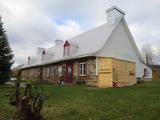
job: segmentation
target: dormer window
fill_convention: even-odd
[[[148,70],[146,69],[144,69],[144,73],[143,77],[148,77]]]
[[[30,55],[28,58],[28,63],[26,64],[30,65]]]
[[[66,57],[64,56],[69,56],[70,54],[70,45],[68,41],[66,41],[64,45],[64,51],[63,56]]]
[[[46,53],[44,49],[42,52],[42,57],[41,61],[43,62],[45,58],[45,55]]]

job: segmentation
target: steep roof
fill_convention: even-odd
[[[90,54],[94,53],[101,49],[106,42],[110,36],[112,32],[115,28],[122,18],[122,17],[118,19],[117,19],[115,23],[111,25],[107,23],[95,28],[90,30],[75,37],[69,40],[69,41],[73,41],[77,43],[78,45],[78,49],[79,50],[75,51],[74,55],[76,56]]]
[[[59,44],[47,49],[45,49],[46,55],[50,57],[46,57],[46,58],[42,63],[41,58],[41,54],[37,54],[33,59],[34,62],[28,65],[27,64],[22,67],[22,68],[26,68],[48,64],[60,61],[72,59],[89,56],[95,56],[98,51],[102,49],[109,39],[113,32],[121,21],[124,20],[124,15],[125,13],[115,6],[107,10],[109,19],[108,18],[108,22],[102,25],[87,31],[76,36],[68,40],[67,40],[71,46],[76,47],[72,53],[71,52],[70,56],[64,57],[63,54],[63,49],[65,41],[59,43]],[[136,50],[135,50],[140,59],[141,58],[139,53],[138,48],[137,49],[133,39],[133,45]],[[128,29],[127,24],[125,27]],[[31,57],[31,62],[32,60],[32,55]],[[128,32],[130,35],[129,29]],[[132,37],[131,34],[130,36]]]
[[[68,40],[69,43],[70,41],[72,46],[73,42],[75,44],[78,46],[78,50],[77,48],[71,55],[67,57],[63,57],[63,44],[61,45],[54,46],[50,48],[46,49],[46,55],[48,52],[53,54],[53,58],[52,56],[51,59],[49,59],[43,62],[40,61],[41,55],[42,54],[39,54],[33,57],[34,59],[34,60],[33,64],[23,66],[23,68],[25,68],[29,67],[42,65],[51,63],[63,60],[71,59],[79,57],[90,56],[95,54],[93,53],[95,53],[102,48],[120,21],[123,17],[119,17],[119,19],[116,19],[115,23],[113,24],[107,23],[100,26],[92,29],[83,33]],[[37,56],[37,60],[35,63],[35,59]],[[32,55],[31,58],[32,60]]]

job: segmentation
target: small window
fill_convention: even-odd
[[[35,69],[35,77],[38,77],[38,69]]]
[[[55,78],[56,78],[57,74],[57,68],[58,67],[54,66],[52,68],[52,77]]]
[[[70,46],[65,46],[64,49],[64,56],[69,56],[70,54]]]
[[[51,72],[53,79],[55,76],[55,68],[56,67],[52,66],[52,70]]]
[[[62,76],[62,66],[58,66],[58,76]]]
[[[83,62],[79,63],[79,75],[82,76],[86,76],[86,62]]]
[[[48,66],[46,69],[46,77],[49,77],[50,75],[50,68]]]
[[[144,69],[144,77],[148,77],[148,70],[146,69]]]

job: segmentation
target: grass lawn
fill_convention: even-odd
[[[160,81],[151,81],[153,82],[148,82],[141,84],[129,87],[121,88],[114,88],[102,89],[93,87],[83,86],[66,86],[44,85],[40,85],[40,89],[45,92],[49,94],[49,99],[45,102],[45,106],[43,110],[43,113],[48,120],[160,120]],[[8,104],[8,98],[4,97],[4,95],[8,90],[12,90],[14,88],[6,85],[0,85],[0,120],[9,120],[14,112],[14,108]]]

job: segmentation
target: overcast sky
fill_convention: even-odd
[[[105,23],[107,18],[105,10],[114,5],[122,9],[126,13],[125,18],[138,47],[139,48],[146,43],[152,44],[154,47],[158,47],[158,44],[160,44],[160,9],[160,0],[151,0],[153,1],[145,0],[0,0],[0,14],[4,23],[5,30],[7,31],[8,38],[13,51],[15,55],[14,60],[15,58],[15,66],[19,64],[23,64],[27,61],[27,57],[35,54],[37,47],[48,47],[53,45],[55,39],[59,39],[66,40],[80,33],[97,26]]]

